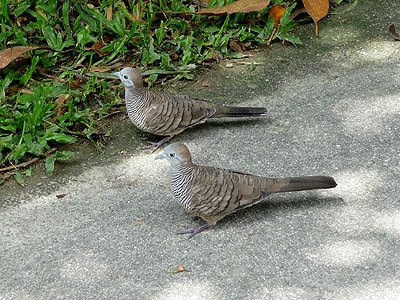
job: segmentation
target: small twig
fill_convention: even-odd
[[[272,41],[275,36],[277,30],[277,26],[276,28],[275,26],[268,40],[267,41],[267,45],[270,46]]]
[[[77,73],[74,75],[77,79],[84,80],[88,80],[91,78],[85,74],[81,74]]]
[[[161,10],[161,12],[166,20],[168,20],[168,17],[165,12]]]
[[[36,157],[26,162],[15,165],[7,166],[9,167],[0,168],[0,173],[9,171],[11,170],[24,168],[40,160],[42,158]],[[51,149],[45,153],[45,156],[49,155],[53,153],[57,150],[57,148],[53,148]]]
[[[165,16],[169,14],[174,15],[192,15],[197,14],[197,12],[183,11],[177,11],[179,12],[173,11],[156,11],[155,14],[163,14]]]
[[[238,61],[234,61],[233,63],[240,65],[265,65],[265,63],[259,62],[254,62]]]
[[[64,83],[68,81],[69,80],[67,80],[63,78],[58,77],[60,76],[50,75],[52,74],[47,74],[41,71],[39,71],[38,74],[39,74],[46,77],[57,80],[62,83]]]
[[[6,173],[1,176],[0,177],[0,185],[2,185],[5,180],[13,175],[12,172],[8,172]]]
[[[111,117],[113,115],[118,114],[124,112],[120,110],[116,110],[116,111],[111,112],[104,117],[103,119],[105,119]]]

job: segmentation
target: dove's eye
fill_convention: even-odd
[[[127,75],[123,75],[123,78],[127,80],[128,78],[128,76]]]
[[[175,157],[175,153],[170,153],[169,156],[171,157]]]

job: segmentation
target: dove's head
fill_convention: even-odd
[[[182,143],[175,143],[169,145],[158,155],[157,155],[156,159],[166,159],[170,162],[172,167],[182,164],[188,164],[192,163],[191,155],[189,149]]]
[[[114,76],[118,77],[126,88],[138,88],[143,87],[143,82],[140,70],[138,69],[133,68],[129,67],[127,67],[118,72],[113,73]]]

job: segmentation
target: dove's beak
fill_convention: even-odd
[[[120,72],[115,72],[111,74],[113,75],[117,78],[120,79]]]
[[[167,158],[166,157],[166,156],[164,152],[162,152],[156,156],[155,159],[158,159],[156,160],[161,159]]]

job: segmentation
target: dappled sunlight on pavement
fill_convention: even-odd
[[[151,300],[217,300],[224,299],[220,290],[213,285],[208,282],[204,281],[194,281],[188,280],[178,279],[171,282],[165,287],[161,287],[160,292]]]
[[[385,130],[390,130],[391,124],[387,119],[397,117],[400,112],[399,97],[398,95],[392,95],[382,98],[378,95],[377,95],[368,99],[348,99],[347,106],[348,106],[344,114],[344,123],[346,130],[357,135],[372,134],[376,134],[381,133]]]
[[[380,258],[380,247],[378,243],[374,241],[352,240],[345,241],[329,241],[313,250],[307,255],[307,258],[318,263],[333,267],[345,267],[352,268],[361,265],[366,265],[370,263],[373,263]]]
[[[338,186],[333,190],[326,191],[330,194],[338,196],[343,198],[348,205],[354,205],[354,204],[363,206],[367,205],[371,201],[375,201],[374,196],[376,191],[383,186],[383,180],[381,176],[378,171],[374,170],[360,170],[356,171],[347,170],[335,173],[333,176],[338,184]]]
[[[258,289],[257,288],[253,294],[249,297],[245,299],[252,300],[272,300],[270,299],[277,300],[293,300],[312,299],[313,293],[312,291],[308,291],[300,287],[292,286],[273,286],[269,287],[265,287]]]
[[[372,62],[377,62],[377,63],[381,62],[386,59],[390,58],[393,55],[400,51],[398,48],[393,47],[393,43],[390,41],[375,41],[373,42],[369,42],[364,44],[363,48],[359,50],[358,51],[359,57]]]
[[[380,212],[376,214],[374,219],[373,221],[373,225],[375,229],[383,231],[398,238],[400,237],[400,211],[398,210],[397,210],[389,212],[385,213],[386,212]]]
[[[341,289],[336,293],[332,297],[332,299],[357,300],[375,299],[384,300],[394,300],[399,299],[400,291],[400,281],[392,280],[377,282],[373,282],[356,285]]]
[[[110,267],[104,262],[100,261],[99,256],[91,252],[85,253],[78,253],[75,255],[71,255],[70,259],[64,262],[60,270],[60,276],[65,279],[70,281],[77,282],[83,282],[92,283],[103,280],[109,276],[110,271]]]

